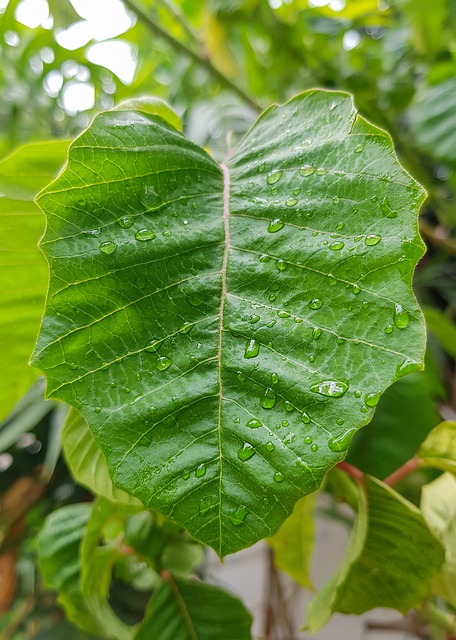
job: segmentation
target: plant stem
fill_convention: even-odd
[[[328,474],[327,479],[333,490],[335,497],[345,502],[356,512],[358,511],[358,489],[349,475],[340,468],[334,468]],[[362,476],[361,472],[357,471]]]
[[[358,483],[363,482],[364,474],[359,469],[352,465],[344,461],[337,463],[337,467],[343,471]]]
[[[386,478],[382,481],[389,486],[393,486],[408,475],[419,468],[421,465],[421,460],[418,458],[412,458],[405,463]]]
[[[260,105],[241,88],[216,68],[209,58],[201,56],[156,23],[149,13],[145,11],[137,4],[136,0],[124,0],[124,3],[152,33],[165,41],[178,52],[187,56],[197,64],[203,67],[221,84],[238,95],[246,103],[256,111],[261,111]]]
[[[446,613],[429,601],[425,601],[418,613],[421,619],[422,620],[430,625],[438,627],[452,636],[456,634],[456,620],[455,616]]]
[[[196,44],[200,44],[199,39],[197,33],[193,30],[192,26],[188,23],[181,9],[171,0],[159,0],[162,5],[168,10],[179,23],[190,38],[195,41]]]

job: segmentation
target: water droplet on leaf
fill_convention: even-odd
[[[254,339],[251,339],[247,341],[244,353],[244,358],[250,359],[251,358],[255,358],[259,353],[260,348],[260,344]]]
[[[311,391],[329,397],[337,398],[342,397],[346,393],[348,389],[348,385],[344,382],[336,380],[325,380],[321,382],[313,385],[310,388]]]
[[[265,409],[271,409],[275,406],[276,402],[276,394],[272,388],[267,388],[260,401],[261,406]]]
[[[116,244],[110,241],[109,241],[102,243],[99,248],[101,252],[102,252],[107,255],[110,255],[116,250],[117,246]]]
[[[135,239],[139,241],[148,241],[154,239],[156,236],[154,232],[152,230],[144,228],[145,229],[138,230],[135,234]]]
[[[169,368],[172,364],[172,360],[166,356],[162,356],[158,358],[158,360],[156,366],[159,371],[164,371]]]
[[[244,462],[247,461],[252,458],[255,454],[255,448],[249,443],[245,442],[243,446],[244,447],[239,448],[237,452],[237,455],[240,460]]]
[[[268,224],[267,231],[270,233],[274,233],[279,231],[284,227],[284,223],[278,218],[273,220]]]
[[[267,183],[270,185],[276,184],[281,178],[283,173],[281,170],[275,170],[268,174],[267,179]]]

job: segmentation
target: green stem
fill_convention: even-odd
[[[456,620],[455,616],[446,613],[429,601],[425,601],[422,607],[418,612],[421,619],[428,624],[439,628],[452,635],[456,635]]]
[[[212,63],[209,58],[201,56],[156,23],[149,13],[145,11],[137,4],[136,0],[124,0],[124,4],[132,11],[136,14],[138,18],[152,33],[168,43],[174,50],[187,56],[197,64],[203,67],[221,84],[238,95],[245,102],[256,111],[261,111],[260,105],[242,89],[216,68]]]
[[[195,44],[201,45],[197,33],[193,29],[191,25],[189,24],[180,8],[181,7],[176,6],[172,0],[159,0],[162,5],[168,10],[179,23],[183,29],[191,39],[195,41]]]
[[[328,482],[333,490],[333,494],[339,499],[345,502],[356,512],[358,511],[358,493],[359,491],[356,485],[348,474],[341,469],[335,468],[328,473],[327,478]]]

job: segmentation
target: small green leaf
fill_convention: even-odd
[[[47,586],[58,591],[58,600],[63,607],[69,620],[85,631],[106,637],[104,631],[104,626],[90,612],[81,590],[81,570],[80,547],[91,512],[91,504],[73,504],[62,508],[49,515],[37,538],[37,545],[40,568]]]
[[[1,294],[0,317],[0,348],[1,356],[0,379],[0,420],[7,416],[13,406],[38,377],[39,372],[29,367],[28,363],[39,328],[45,297],[48,278],[46,261],[36,245],[44,230],[45,220],[34,201],[36,194],[53,179],[65,160],[68,145],[66,141],[31,143],[18,149],[0,162],[0,288]]]
[[[452,78],[444,82],[427,88],[419,95],[419,99],[411,111],[411,126],[417,146],[423,151],[438,159],[456,162],[456,79]]]
[[[421,513],[416,507],[390,488],[374,478],[367,476],[365,486],[360,490],[358,515],[345,559],[332,578],[319,593],[308,609],[307,625],[312,634],[326,624],[333,612],[360,614],[376,607],[388,607],[404,613],[413,606],[417,606],[429,590],[431,580],[443,562],[444,556],[442,546],[429,530]]]
[[[417,454],[424,466],[434,467],[456,474],[456,421],[444,421],[433,429],[422,444]]]
[[[250,628],[252,621],[251,615],[247,611],[239,600],[225,591],[216,587],[205,584],[180,580],[170,576],[155,592],[148,605],[145,618],[134,640],[148,640],[155,638],[162,640],[205,640],[251,640]]]
[[[282,570],[287,573],[298,583],[305,588],[312,589],[310,573],[315,531],[314,520],[315,502],[316,494],[312,494],[300,499],[295,505],[292,515],[284,522],[276,533],[268,541],[274,551],[275,564]]]
[[[74,407],[70,412],[66,420],[62,435],[63,448],[66,460],[73,476],[78,483],[86,487],[92,492],[109,500],[123,504],[141,506],[142,502],[112,485],[105,459],[99,446],[89,428],[85,419]]]
[[[48,396],[62,398],[82,412],[101,447],[114,483],[184,527],[223,556],[273,534],[301,496],[316,491],[326,472],[344,456],[353,433],[372,418],[375,398],[396,379],[423,366],[424,322],[411,289],[412,272],[424,249],[417,230],[417,212],[425,193],[399,164],[389,136],[358,116],[349,94],[311,90],[263,114],[225,164],[221,166],[157,115],[136,111],[104,112],[71,146],[67,169],[37,199],[47,214],[48,228],[42,243],[51,271],[48,303],[34,360],[46,373]]]
[[[445,552],[445,561],[439,573],[433,581],[433,592],[439,595],[449,602],[452,606],[456,606],[456,479],[451,473],[444,473],[437,479],[422,487],[421,502],[421,509],[429,527],[444,546]]]

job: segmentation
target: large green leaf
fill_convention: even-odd
[[[423,250],[415,217],[424,192],[397,162],[389,136],[358,116],[349,95],[335,92],[310,91],[265,112],[223,167],[158,116],[136,111],[105,112],[96,117],[90,128],[71,145],[67,170],[38,196],[49,222],[42,246],[50,262],[51,278],[47,307],[34,359],[47,375],[49,396],[64,399],[81,411],[100,444],[115,484],[180,524],[223,556],[272,534],[291,511],[298,498],[317,489],[326,471],[343,458],[354,431],[369,421],[381,392],[400,376],[423,366],[424,324],[411,289],[412,271]]]
[[[40,568],[47,586],[58,591],[59,601],[65,609],[68,619],[76,624],[83,630],[105,637],[104,628],[90,612],[81,590],[81,561],[79,551],[91,513],[91,504],[74,504],[59,509],[48,516],[38,536],[37,543]]]
[[[155,592],[148,606],[145,619],[134,640],[148,640],[155,638],[162,640],[212,640],[216,638],[220,640],[251,640],[250,629],[252,620],[250,615],[239,600],[225,591],[209,585],[175,579],[170,576]]]
[[[312,634],[327,623],[332,613],[336,611],[349,614],[359,614],[376,607],[386,607],[398,610],[404,613],[413,606],[417,606],[429,590],[431,580],[443,562],[444,556],[442,546],[430,531],[420,511],[396,492],[376,479],[366,476],[365,486],[361,487],[357,521],[353,530],[346,556],[336,572],[309,607],[307,624]]]
[[[48,278],[46,262],[36,245],[44,229],[44,219],[34,200],[37,193],[52,180],[65,160],[68,143],[63,141],[30,144],[20,148],[0,162],[0,288],[2,292],[2,300],[0,308],[0,349],[1,355],[0,378],[0,420],[7,415],[15,403],[27,390],[38,376],[39,371],[29,368],[28,363],[38,332],[43,309]]]

